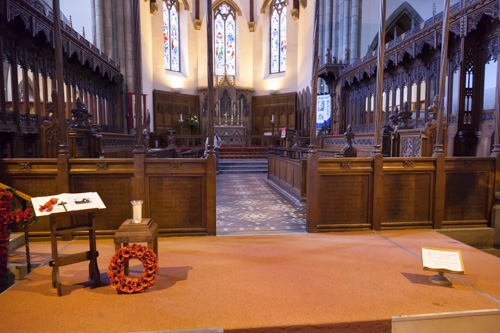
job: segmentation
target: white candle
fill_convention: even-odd
[[[181,112],[180,116],[180,120],[182,123],[183,119],[183,115]]]
[[[272,120],[274,123],[274,113],[272,116]]]

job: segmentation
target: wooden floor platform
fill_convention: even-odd
[[[334,233],[207,237],[183,237],[163,238],[159,240],[159,272],[154,286],[145,293],[132,295],[118,295],[110,285],[106,273],[114,248],[113,239],[99,239],[97,247],[102,286],[95,289],[92,281],[88,281],[88,264],[80,263],[61,268],[63,296],[57,298],[57,292],[51,285],[51,268],[46,264],[36,269],[23,280],[0,295],[2,331],[11,332],[49,332],[60,331],[83,332],[113,332],[158,331],[220,327],[229,332],[391,332],[391,317],[423,314],[500,309],[500,259],[430,230],[395,230],[381,232],[367,231]],[[466,275],[446,275],[453,280],[453,287],[441,287],[428,282],[432,272],[422,270],[421,246],[462,250]],[[32,243],[35,261],[46,262],[50,254],[50,244]],[[79,252],[86,244],[85,239],[66,242],[60,249],[61,255]],[[137,277],[143,270],[142,263],[131,261],[130,274]]]

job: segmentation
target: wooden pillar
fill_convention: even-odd
[[[31,125],[30,108],[29,101],[30,103],[29,94],[29,80],[28,69],[27,56],[26,52],[24,52],[23,61],[22,71],[23,81],[23,111],[26,115],[26,125],[29,126]]]
[[[307,164],[308,171],[307,180],[308,178],[307,189],[308,200],[307,209],[307,222],[308,232],[317,232],[317,226],[321,219],[321,214],[319,202],[320,189],[319,160],[317,152],[316,139],[316,123],[317,101],[318,64],[319,30],[319,5],[317,1],[315,3],[314,23],[313,38],[313,60],[312,93],[312,100],[310,120],[310,141],[308,161]]]
[[[70,85],[70,89],[71,89],[72,96],[71,101],[72,99],[71,107],[74,108],[76,107],[76,84],[72,85]]]
[[[20,116],[19,91],[18,86],[19,82],[18,78],[17,57],[17,53],[12,51],[11,74],[11,80],[12,102],[12,106],[14,113],[14,117],[17,127],[17,128],[20,133]],[[11,46],[15,49],[17,47],[14,45]]]
[[[445,167],[445,157],[443,153],[437,154],[435,165],[435,184],[434,195],[435,195],[433,227],[435,229],[441,229],[444,217],[445,195],[446,178]]]
[[[48,83],[47,74],[46,72],[43,76],[42,74],[42,86],[43,104],[42,102],[43,113],[41,113],[45,116],[48,116],[46,110],[46,104],[49,100],[48,95]]]
[[[106,125],[104,114],[104,111],[103,100],[102,96],[98,95],[97,98],[98,103],[99,119],[100,124],[104,126],[105,125]]]
[[[33,75],[33,87],[34,103],[34,107],[35,113],[37,117],[37,128],[40,128],[42,121],[41,122],[42,114],[42,110],[40,98],[40,83],[39,76],[40,76],[38,68],[38,63],[36,60],[34,64]]]
[[[375,136],[374,141],[375,143],[373,153],[375,155],[383,154],[382,153],[381,143],[382,103],[383,77],[384,65],[385,35],[385,28],[386,6],[386,0],[380,0],[380,21],[378,37],[377,79],[376,92],[376,103],[374,125]]]
[[[442,42],[441,49],[440,74],[439,78],[440,82],[439,89],[438,112],[436,134],[436,139],[435,148],[433,154],[434,157],[440,154],[444,153],[442,138],[443,125],[444,111],[444,99],[446,79],[447,57],[448,48],[449,28],[450,0],[444,0],[445,2],[443,12]]]
[[[142,129],[143,125],[143,121],[142,116],[143,112],[142,103],[142,75],[141,52],[141,41],[140,18],[140,4],[139,0],[133,0],[133,28],[134,62],[134,86],[136,121],[136,140],[137,146],[135,150],[135,153],[145,154],[145,149],[143,143]]]
[[[208,103],[207,107],[208,117],[208,146],[209,154],[207,158],[207,195],[206,199],[207,203],[207,215],[206,219],[207,231],[208,235],[216,235],[216,163],[217,163],[214,144],[214,90],[213,83],[214,79],[213,60],[213,25],[212,0],[207,0],[206,3],[207,27],[207,71],[208,77],[207,81],[208,85]]]
[[[7,119],[6,116],[7,112],[6,111],[6,101],[4,75],[4,70],[3,63],[4,65],[3,50],[3,38],[0,37],[0,59],[2,60],[0,64],[0,109],[2,110],[1,119],[3,124],[6,124]]]
[[[69,79],[68,78],[68,82],[66,84],[66,95],[65,93],[66,101],[66,119],[70,119],[71,120],[72,115],[71,111],[72,107],[71,90],[71,83]]]
[[[497,89],[495,91],[496,106],[495,107],[495,123],[496,127],[494,135],[494,143],[492,152],[490,156],[496,157],[500,157],[500,93],[498,87],[500,87],[500,61],[497,61],[497,70],[496,85]],[[500,51],[497,55],[497,59],[500,60]],[[497,172],[500,172],[500,170],[497,169]],[[451,96],[450,94],[447,96]]]

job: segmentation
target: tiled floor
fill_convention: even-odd
[[[281,233],[295,233],[306,232],[306,205],[302,205],[293,198],[279,192],[275,186],[267,180],[267,174],[259,174],[221,174],[217,176],[217,235],[223,235]]]

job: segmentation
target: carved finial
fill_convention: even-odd
[[[433,19],[436,15],[436,4],[434,1],[433,5],[433,9],[432,13],[433,15]]]
[[[83,27],[82,30],[82,37],[85,38],[85,27]]]
[[[70,14],[69,19],[69,27],[73,28],[72,21],[72,17]]]

